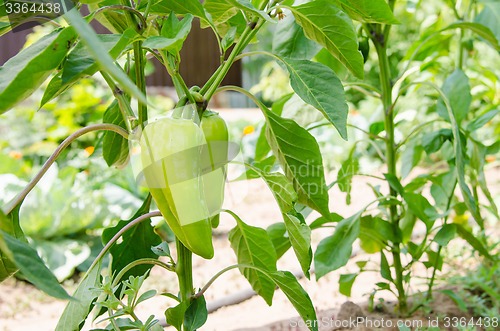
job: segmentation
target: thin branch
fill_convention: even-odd
[[[147,26],[147,22],[143,15],[138,11],[135,9],[128,6],[122,5],[111,5],[103,7],[102,7],[97,10],[93,13],[95,15],[100,13],[104,11],[113,10],[123,10],[128,11],[134,14],[138,17],[142,24],[142,29],[145,29]]]
[[[221,270],[212,277],[198,293],[196,293],[194,297],[197,298],[203,295],[214,282],[214,281],[224,273],[230,270],[241,267],[247,267],[251,265],[241,264],[237,264],[225,268]]]
[[[381,94],[380,90],[368,84],[364,83],[357,82],[353,83],[345,83],[343,84],[344,88],[353,88],[358,90],[368,95],[373,97],[380,98]]]
[[[409,139],[413,135],[416,133],[422,128],[429,124],[440,121],[441,120],[436,119],[436,120],[429,121],[422,124],[421,124],[412,130],[409,135],[405,137],[405,139],[398,144],[396,145],[396,149],[397,149],[406,143]]]
[[[126,272],[132,268],[137,265],[146,264],[151,264],[159,266],[169,271],[174,272],[175,272],[175,267],[173,266],[153,258],[143,258],[134,261],[130,263],[122,269],[121,270],[113,280],[112,287],[113,288],[115,287]]]
[[[117,133],[128,139],[129,134],[126,130],[119,126],[113,124],[104,123],[91,125],[80,129],[69,136],[63,141],[45,163],[42,168],[38,173],[32,180],[23,190],[9,205],[5,210],[5,214],[11,213],[24,199],[28,194],[35,186],[43,176],[49,168],[56,160],[60,155],[66,147],[67,147],[75,140],[81,136],[87,133],[95,131],[103,130],[112,131]]]
[[[101,251],[92,264],[89,268],[88,270],[92,270],[92,269],[96,264],[107,252],[113,244],[117,241],[119,237],[129,229],[133,227],[143,221],[149,219],[153,217],[162,216],[162,215],[159,211],[155,211],[142,215],[139,217],[130,222],[116,233],[112,238],[105,246]]]

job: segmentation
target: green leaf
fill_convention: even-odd
[[[491,260],[495,260],[495,258],[491,256],[487,247],[472,233],[468,230],[462,225],[457,223],[454,223],[457,232],[459,236],[465,240],[477,251],[482,255]]]
[[[352,296],[351,295],[351,290],[355,280],[358,275],[359,274],[353,273],[349,274],[344,274],[340,275],[339,282],[339,292],[344,295],[348,297]]]
[[[129,160],[129,141],[119,134],[109,131],[105,131],[103,138],[103,157],[109,167],[115,166],[121,169],[127,165]],[[109,123],[117,125],[127,130],[126,124],[121,111],[117,100],[115,99],[107,109],[103,116],[103,123]]]
[[[292,184],[298,195],[298,202],[308,206],[319,212],[324,216],[328,218],[330,214],[328,206],[328,190],[325,183],[323,163],[318,144],[313,136],[306,130],[290,119],[286,119],[281,117],[264,107],[261,108],[267,120],[266,131],[266,136],[275,156],[277,157],[284,171],[285,175]]]
[[[468,29],[474,32],[484,39],[496,50],[500,50],[499,40],[497,38],[488,27],[478,23],[464,22],[458,22],[451,24],[442,30],[445,30],[457,28],[464,29]]]
[[[409,143],[407,143],[404,150],[402,155],[401,166],[401,178],[403,179],[407,177],[413,168],[417,165],[421,158],[423,149],[421,145],[417,141],[416,139],[412,139]]]
[[[140,295],[141,296],[137,299],[136,304],[138,304],[149,299],[153,297],[157,294],[157,291],[154,289],[150,290],[149,290]]]
[[[390,290],[390,284],[383,282],[377,282],[379,283],[374,284],[380,288],[377,290]]]
[[[64,17],[71,25],[75,29],[79,36],[81,41],[84,43],[88,51],[100,66],[102,70],[106,71],[111,77],[115,79],[124,90],[145,104],[148,103],[145,96],[130,79],[125,72],[115,65],[113,58],[107,53],[102,51],[103,47],[102,44],[94,31],[86,21],[74,7],[73,9],[65,13]]]
[[[394,231],[390,223],[386,221],[379,217],[378,218],[370,215],[361,217],[360,228],[360,232],[359,236],[361,248],[366,252],[372,254],[380,251],[387,246],[388,240],[394,243],[400,241],[398,237],[394,233]]]
[[[159,236],[155,233],[152,225],[148,222],[144,221],[136,225],[131,229],[124,233],[122,237],[123,239],[120,243],[116,243],[111,247],[109,251],[112,257],[111,269],[111,273],[117,273],[131,262],[141,258],[149,258],[156,259],[159,257],[151,250],[151,246],[158,245],[162,242]],[[140,208],[130,220],[122,220],[115,226],[104,230],[102,235],[103,243],[108,243],[113,237],[119,231],[133,220],[147,213],[148,213],[152,197],[149,195]],[[153,267],[149,264],[142,264],[134,267],[125,273],[122,278],[127,279],[131,276],[142,276]]]
[[[353,242],[358,238],[360,231],[360,221],[361,211],[352,216],[341,221],[336,226],[334,234],[323,239],[319,244],[314,255],[314,259],[316,278],[318,280],[328,273],[345,265],[351,256]]]
[[[430,154],[438,151],[446,141],[452,141],[453,137],[452,129],[439,129],[441,130],[429,133],[422,136],[422,141],[421,145],[427,154]]]
[[[274,36],[272,44],[272,52],[281,57],[299,60],[309,60],[317,54],[321,48],[317,43],[307,38],[301,26],[296,23],[294,17],[290,15],[279,22],[274,32]]]
[[[252,3],[248,0],[227,0],[225,1],[229,3],[237,8],[238,8],[248,13],[250,13],[258,16],[269,22],[273,23],[277,22],[274,20],[264,11],[259,10],[254,7]]]
[[[26,242],[25,236],[20,226],[19,214],[20,210],[22,204],[18,204],[12,211],[12,212],[7,215],[6,216],[0,208],[0,231],[3,231],[17,239],[22,240]]]
[[[13,275],[19,270],[13,261],[0,249],[0,282],[1,282]]]
[[[186,305],[186,301],[183,301],[174,307],[170,308],[169,308],[165,311],[166,321],[169,324],[179,331],[182,331],[182,326],[184,321],[185,313],[187,308]]]
[[[389,264],[385,255],[383,251],[380,252],[381,257],[380,268],[381,276],[385,279],[389,281],[393,282],[393,279],[391,274],[391,270]]]
[[[266,135],[267,130],[266,128],[267,124],[264,122],[260,129],[259,137],[258,137],[255,149],[255,160],[260,161],[266,158],[271,150],[271,148],[267,140]],[[273,103],[272,107],[272,111],[277,115],[281,116],[284,106],[287,102],[291,98],[293,94],[291,93],[284,96],[279,99]]]
[[[348,206],[351,202],[351,195],[352,179],[359,170],[359,162],[357,158],[353,158],[353,154],[355,150],[355,146],[349,154],[349,157],[342,163],[341,167],[338,172],[337,177],[337,184],[341,192],[346,193],[346,202]]]
[[[430,35],[425,31],[432,31],[434,34],[437,27],[439,21],[430,26],[421,34],[420,39],[416,40],[408,50],[403,60],[404,61],[409,60],[413,56],[413,61],[423,61],[430,57],[435,60],[439,57],[444,56],[448,56],[450,51],[450,44],[452,41],[454,36],[445,34]]]
[[[79,42],[70,52],[66,60],[63,64],[62,70],[51,79],[45,91],[40,104],[40,108],[48,102],[63,93],[79,80],[87,76],[91,76],[95,74],[99,68],[92,56],[87,51],[83,43]],[[127,46],[139,36],[135,30],[131,28],[126,30],[122,34],[96,35],[102,43],[102,48],[109,52],[110,56],[115,60]]]
[[[184,320],[185,331],[193,331],[198,329],[205,324],[207,319],[208,315],[205,298],[202,296],[194,299],[191,302],[185,313]]]
[[[490,210],[497,219],[500,219],[498,208],[494,199],[488,187],[486,177],[484,170],[485,158],[486,160],[487,147],[478,141],[472,140],[472,147],[471,165],[477,173],[477,180],[480,188],[483,193],[488,200],[490,204]]]
[[[18,205],[10,214],[6,216],[0,208],[0,230],[12,236],[17,239],[21,240],[26,241],[25,236],[20,227],[19,219],[19,215],[20,205]],[[0,247],[0,282],[8,278],[14,274],[19,270],[13,261],[8,256],[8,252],[3,252]]]
[[[251,168],[247,169],[247,171],[243,173],[238,177],[231,181],[236,181],[250,179],[260,178],[264,176],[263,173],[272,170],[276,162],[276,158],[274,155],[270,155],[270,156],[260,161],[256,161],[251,164],[254,167],[262,171],[257,172],[253,169]],[[264,138],[265,140],[265,135]],[[266,142],[267,144],[267,139]]]
[[[450,167],[450,170],[433,177],[432,179],[432,183],[430,192],[435,202],[437,207],[444,211],[445,211],[449,208],[448,201],[450,197],[455,189],[456,185],[456,175],[454,167]]]
[[[277,259],[280,259],[288,250],[291,246],[290,238],[288,236],[286,225],[282,222],[272,224],[266,228],[266,230],[272,242],[276,252]]]
[[[120,0],[99,0],[99,1],[88,4],[89,11],[94,13],[95,19],[106,28],[113,33],[117,33],[120,34],[128,28],[128,24],[127,17],[128,13],[123,11],[117,10],[110,10],[100,11],[96,16],[95,13],[96,11],[101,8],[112,5],[121,5]],[[94,0],[87,0],[91,2]]]
[[[326,218],[322,216],[318,218],[309,225],[309,226],[311,229],[312,230],[317,229],[321,227],[325,224],[330,223],[335,223],[339,222],[345,218],[336,213],[331,213],[330,217],[328,218]]]
[[[91,76],[96,73],[99,68],[91,54],[90,55],[85,46],[82,42],[78,42],[74,49],[69,53],[68,57],[63,66],[62,72],[62,82],[64,86],[67,86],[86,76]],[[139,35],[134,29],[130,28],[123,32],[123,34],[114,34],[96,35],[101,42],[102,49],[106,51],[115,60],[131,42],[132,43]]]
[[[237,14],[238,14],[239,10],[234,6],[225,0],[205,0],[203,4],[206,11],[211,15],[213,23],[217,26],[226,22],[231,18]]]
[[[456,120],[459,125],[462,119],[466,116],[469,111],[472,100],[471,89],[469,84],[469,80],[465,73],[461,69],[456,69],[451,75],[447,77],[442,87],[442,91],[447,97]],[[445,104],[440,97],[437,106],[437,110],[439,115],[448,121],[450,121]]]
[[[500,112],[500,110],[496,109],[487,112],[476,118],[472,121],[466,127],[467,131],[475,131],[480,128],[487,124],[490,121]]]
[[[38,108],[42,108],[45,104],[61,94],[68,90],[71,85],[66,86],[62,82],[62,71],[53,76],[53,77],[49,82],[44,92],[44,94],[40,103],[40,107]]]
[[[332,0],[336,3],[339,4],[346,13],[352,18],[361,22],[370,23],[395,24],[401,24],[394,16],[386,0]]]
[[[161,31],[161,36],[152,36],[147,38],[143,43],[143,47],[154,49],[161,49],[167,51],[179,52],[180,51],[185,40],[191,30],[193,17],[191,14],[186,14],[184,18],[180,21],[178,19],[173,12],[172,12],[164,22]]]
[[[339,7],[328,1],[321,0],[306,3],[299,6],[289,8],[293,13],[296,19],[297,23],[303,27],[305,35],[310,39],[316,42],[324,47],[358,78],[362,79],[364,75],[364,62],[362,54],[358,49],[357,35],[351,20]]]
[[[4,231],[1,231],[0,248],[17,267],[22,272],[24,277],[35,286],[49,295],[59,299],[67,300],[72,298],[59,283],[56,278],[46,266],[35,250],[29,246],[26,242],[15,238]]]
[[[474,17],[474,22],[481,24],[489,29],[496,38],[498,42],[500,39],[500,4],[496,1],[482,1],[484,4],[484,8],[479,14]]]
[[[476,205],[475,197],[474,199],[469,188],[465,181],[465,159],[463,151],[464,147],[462,143],[461,131],[454,114],[453,108],[444,91],[434,86],[439,93],[446,107],[451,125],[453,136],[454,137],[453,146],[455,154],[455,160],[457,179],[465,203],[475,220],[481,228],[484,228],[484,222]]]
[[[261,128],[259,136],[256,143],[255,152],[255,159],[256,161],[260,161],[264,159],[268,155],[271,150],[271,148],[268,142],[267,141],[265,134],[267,130],[266,129],[266,123],[264,123]]]
[[[294,202],[296,202],[298,198],[297,194],[294,190],[293,186],[283,174],[279,173],[262,173],[262,178],[263,178],[273,194],[280,208],[281,212],[285,214],[291,211],[293,207]]]
[[[151,249],[156,255],[161,256],[165,256],[170,257],[170,250],[167,242],[163,242],[156,246],[152,246]]]
[[[31,95],[61,63],[74,42],[76,35],[73,28],[69,27],[56,30],[45,36],[7,61],[0,69],[0,115]]]
[[[310,297],[297,280],[289,271],[275,271],[273,272],[268,272],[274,283],[280,288],[290,301],[302,318],[310,330],[316,331],[318,330],[317,326],[316,313]]]
[[[208,0],[204,2],[204,6],[207,12],[207,16],[211,17],[211,21],[204,21],[200,22],[201,28],[211,27],[213,29],[222,37],[226,36],[233,27],[236,27],[235,39],[237,41],[247,26],[247,21],[242,11],[225,0]]]
[[[348,69],[335,57],[325,48],[322,48],[316,55],[313,60],[320,63],[325,65],[332,69],[335,73],[336,75],[342,79],[346,79],[348,76]]]
[[[87,271],[87,272],[80,282],[73,296],[75,300],[70,301],[65,308],[57,324],[55,331],[81,330],[86,319],[92,308],[92,304],[97,298],[100,293],[101,292],[95,289],[98,288],[102,265],[102,261],[98,261],[93,268]]]
[[[11,31],[12,27],[12,25],[8,22],[0,22],[0,36],[1,36],[5,34],[10,31]]]
[[[45,264],[55,275],[59,282],[61,282],[74,274],[76,268],[89,259],[91,259],[91,250],[89,247],[92,243],[74,238],[71,239],[60,236],[49,240],[38,238],[32,238],[30,244],[38,253],[43,260]]]
[[[222,40],[221,43],[222,48],[225,53],[234,43],[236,36],[237,28],[238,27],[235,26],[231,27]]]
[[[284,220],[291,244],[298,260],[305,275],[309,278],[309,271],[313,256],[311,246],[311,230],[306,223],[295,216],[290,214],[283,214]]]
[[[438,291],[446,295],[452,299],[457,305],[460,310],[464,312],[467,312],[468,310],[467,304],[465,302],[458,294],[453,291],[449,289],[443,289]]]
[[[293,89],[302,100],[320,110],[328,121],[334,125],[343,139],[347,139],[347,128],[346,130],[347,120],[348,108],[342,83],[331,69],[325,65],[307,60],[296,60],[284,58],[282,60],[286,65],[290,75],[290,83]]]
[[[316,108],[305,102],[296,94],[295,92],[285,104],[284,103],[282,114],[279,116],[292,119],[298,123],[301,126],[307,129],[310,125],[315,124],[324,119],[324,115],[320,112],[318,112]]]
[[[440,216],[436,210],[429,202],[425,197],[420,194],[408,192],[405,192],[404,196],[404,200],[405,200],[408,206],[409,210],[426,224],[427,229],[430,229],[434,223],[435,220]]]
[[[276,264],[277,259],[274,247],[266,231],[260,228],[247,225],[240,219],[236,217],[237,225],[229,233],[229,239],[231,246],[235,253],[239,264],[249,264],[263,269],[269,271],[277,271]],[[268,277],[253,269],[241,267],[240,271],[250,283],[252,287],[259,295],[263,297],[267,304],[271,306],[274,293],[274,284]]]
[[[454,238],[455,238],[457,230],[455,224],[444,224],[435,236],[433,240],[441,246],[447,246],[450,241]]]
[[[166,16],[173,12],[178,15],[182,15],[191,14],[207,21],[208,21],[205,10],[199,0],[171,0],[167,1],[159,0],[149,0],[140,3],[139,9],[145,10],[148,1],[152,1],[150,9],[150,14],[157,14],[161,16]]]
[[[396,191],[399,195],[404,195],[404,189],[399,180],[394,174],[390,173],[384,173],[383,175],[389,184],[392,189]]]

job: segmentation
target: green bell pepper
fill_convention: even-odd
[[[202,116],[201,127],[207,142],[210,159],[210,163],[211,171],[203,175],[204,187],[205,196],[209,211],[212,217],[211,219],[212,227],[216,228],[219,223],[219,211],[222,206],[224,197],[224,189],[227,169],[228,153],[228,129],[224,120],[220,117],[218,113],[211,111],[205,111]]]
[[[175,118],[163,118],[155,122],[150,123],[145,127],[140,140],[142,166],[147,185],[160,211],[175,235],[186,247],[194,253],[206,259],[212,258],[214,254],[209,208],[205,197],[203,167],[201,151],[207,145],[202,129],[189,119]]]

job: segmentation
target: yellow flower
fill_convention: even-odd
[[[9,152],[8,155],[10,157],[17,160],[22,158],[22,153],[18,151],[14,150],[13,150]]]
[[[86,157],[90,157],[93,153],[95,149],[93,146],[88,146],[90,147],[85,148],[84,152],[85,150],[85,153]]]
[[[246,126],[243,130],[243,135],[247,135],[253,133],[255,130],[254,126],[250,125],[251,126]]]
[[[494,159],[496,159],[494,155],[489,155],[487,156],[486,156],[485,160],[488,162],[492,162],[496,160]]]

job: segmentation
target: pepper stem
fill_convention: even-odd
[[[175,270],[178,278],[179,284],[180,296],[181,302],[186,302],[187,306],[189,306],[189,301],[192,299],[194,291],[192,272],[192,253],[189,249],[184,246],[180,240],[176,238],[177,256],[177,262]]]

